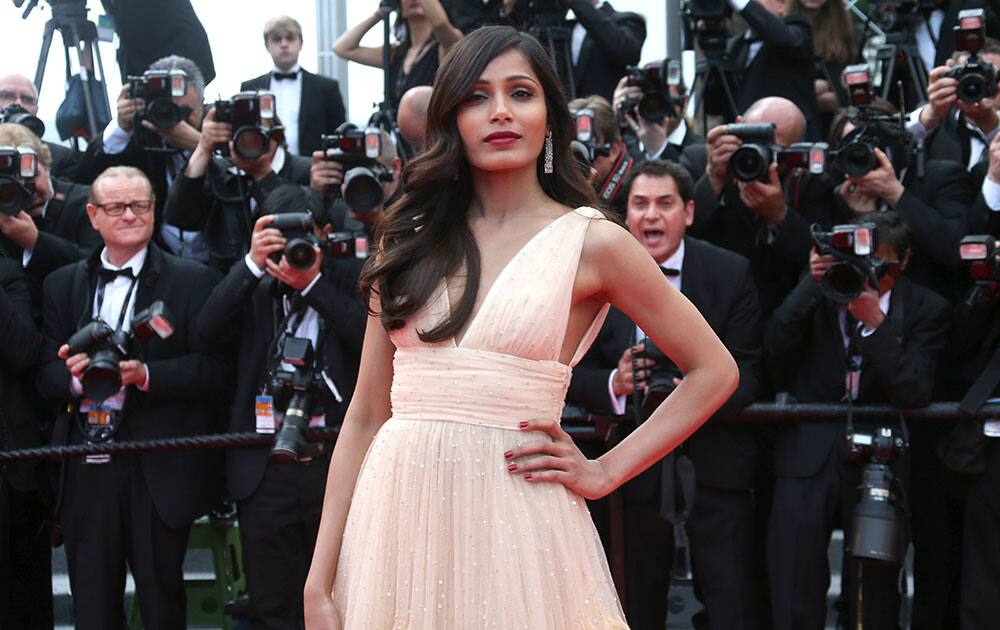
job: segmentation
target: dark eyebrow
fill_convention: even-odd
[[[531,77],[526,75],[511,75],[504,80],[507,82],[511,82],[519,80],[526,80],[531,82],[537,85],[540,85],[538,81]],[[490,83],[486,80],[481,78],[473,84],[474,86],[488,84]]]

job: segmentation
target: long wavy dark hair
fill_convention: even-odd
[[[468,35],[452,48],[438,70],[428,108],[425,149],[404,168],[404,193],[386,211],[377,228],[374,240],[381,247],[364,267],[359,284],[367,301],[377,284],[383,325],[390,330],[399,328],[431,299],[443,279],[452,276],[465,264],[467,276],[462,296],[447,318],[433,329],[418,332],[424,342],[440,341],[456,335],[464,326],[475,307],[481,272],[480,252],[469,228],[467,214],[473,195],[471,168],[464,155],[462,142],[457,126],[457,110],[487,65],[506,50],[516,49],[524,55],[539,80],[546,102],[548,127],[552,131],[555,171],[544,175],[541,151],[535,167],[542,189],[551,198],[570,207],[597,206],[594,190],[585,180],[569,147],[576,131],[563,89],[543,47],[530,35],[505,26],[482,27]]]

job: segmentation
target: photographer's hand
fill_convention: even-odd
[[[651,369],[655,364],[655,360],[641,357],[635,358],[635,367],[637,371],[633,373],[633,356],[641,354],[645,348],[645,343],[640,343],[635,346],[626,349],[618,361],[617,370],[612,381],[612,390],[616,396],[630,396],[637,390],[644,390],[651,375]]]
[[[626,99],[637,99],[641,98],[642,94],[641,88],[634,86],[626,86],[628,77],[622,77],[619,81],[613,93],[612,105],[614,111],[632,130],[638,137],[639,129],[639,124],[630,111],[622,108]]]
[[[231,136],[231,124],[216,122],[216,111],[213,107],[206,115],[203,120],[202,129],[197,147],[189,159],[184,171],[185,175],[190,178],[202,177],[206,172],[213,153],[217,145],[227,145]]]
[[[249,253],[250,258],[259,270],[264,270],[270,255],[280,252],[285,248],[285,240],[280,230],[266,227],[273,221],[273,215],[264,215],[255,222]]]
[[[879,302],[879,295],[877,290],[871,287],[866,285],[864,291],[856,298],[848,304],[848,311],[856,320],[863,323],[866,329],[870,330],[874,330],[880,326],[885,319],[885,315],[882,311]]]
[[[65,361],[66,366],[72,377],[81,380],[83,376],[83,373],[89,364],[90,358],[86,353],[80,353],[70,356],[68,344],[63,344],[57,352],[57,356]]]
[[[1000,184],[1000,134],[996,135],[988,148],[989,154],[989,160],[988,175],[989,180],[996,184]]]
[[[863,215],[873,213],[877,210],[877,198],[859,190],[856,184],[848,181],[843,183],[836,188],[838,192],[844,200],[848,207],[854,215]]]
[[[773,225],[778,225],[782,223],[787,215],[788,210],[784,195],[784,191],[777,172],[777,164],[772,163],[769,168],[769,182],[738,182],[740,197],[745,205],[764,220]]]
[[[732,153],[742,144],[739,137],[729,134],[727,125],[720,125],[710,130],[706,138],[707,148],[706,174],[717,196],[721,194],[728,180],[728,163]],[[741,118],[737,117],[736,121],[741,123]]]
[[[830,255],[820,255],[814,247],[810,252],[809,262],[810,274],[817,283],[820,283],[824,274],[837,262],[836,258]]]
[[[892,165],[883,151],[875,147],[874,152],[879,163],[879,167],[859,178],[847,178],[850,183],[856,185],[858,191],[884,201],[893,209],[897,205],[905,189],[897,177]]]
[[[927,131],[932,130],[946,118],[951,106],[958,101],[957,92],[957,80],[946,76],[954,62],[948,60],[947,65],[939,66],[931,70],[929,74],[928,93],[928,104],[921,109],[919,116],[919,121]]]
[[[266,269],[267,273],[281,282],[300,291],[309,286],[320,272],[323,257],[321,248],[315,247],[316,256],[313,265],[307,269],[302,270],[292,267],[283,255],[280,263],[276,263],[270,258],[266,258]]]
[[[147,372],[145,364],[137,360],[119,361],[119,366],[122,384],[123,386],[134,385],[141,389],[145,387],[147,379]]]
[[[143,127],[157,134],[170,146],[177,149],[188,150],[194,150],[199,144],[201,137],[201,133],[186,121],[181,121],[169,129],[160,129],[147,120],[142,120]]]
[[[325,152],[321,150],[313,152],[311,160],[310,175],[310,188],[321,195],[326,195],[333,191],[338,191],[343,179],[343,165],[335,161],[325,159]]]
[[[24,250],[29,251],[34,250],[38,237],[38,229],[33,220],[26,212],[21,211],[12,216],[0,214],[0,232]]]
[[[136,112],[144,110],[145,104],[144,99],[130,99],[129,96],[130,83],[124,83],[118,97],[116,105],[117,109],[117,121],[120,128],[127,132],[131,133],[133,121]]]

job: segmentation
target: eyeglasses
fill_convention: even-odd
[[[25,105],[32,106],[36,104],[37,98],[33,95],[26,93],[21,93],[8,90],[0,90],[0,100],[5,101],[11,101],[18,100]]]
[[[143,199],[141,200],[135,200],[128,202],[115,202],[103,204],[94,204],[94,206],[104,211],[108,216],[115,217],[123,215],[126,208],[130,208],[134,215],[138,216],[146,214],[152,210],[154,206],[154,199]]]

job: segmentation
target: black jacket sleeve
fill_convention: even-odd
[[[742,277],[734,280],[734,285],[739,287],[738,295],[726,320],[726,329],[720,337],[723,343],[733,356],[737,363],[740,377],[738,387],[728,400],[711,419],[722,418],[736,413],[756,400],[760,391],[760,368],[762,333],[758,295],[748,265],[743,270]]]
[[[772,315],[767,324],[764,337],[764,353],[768,363],[785,364],[790,356],[794,356],[804,347],[810,328],[810,319],[823,298],[820,286],[809,273],[805,273],[799,283]]]
[[[586,354],[573,369],[571,381],[567,393],[567,402],[593,412],[612,413],[612,409],[608,382],[611,372],[616,368],[621,355],[611,357],[612,333],[611,326],[605,325]]]
[[[164,221],[183,230],[200,230],[204,228],[211,211],[212,201],[205,192],[206,176],[192,178],[182,173],[176,178],[171,187],[164,208]],[[210,164],[209,169],[214,168]]]
[[[616,65],[634,65],[639,63],[642,47],[646,37],[646,28],[644,18],[634,13],[615,13],[602,11],[594,7],[590,0],[573,0],[571,6],[573,13],[605,55]]]
[[[247,307],[255,290],[260,282],[243,261],[237,261],[231,268],[225,277],[214,288],[198,314],[196,325],[198,333],[202,338],[224,341],[231,341],[240,329],[239,319],[243,309]]]
[[[780,49],[783,53],[791,56],[802,57],[812,60],[814,55],[809,24],[804,18],[794,15],[786,19],[776,16],[766,9],[755,0],[751,0],[740,13],[754,32],[765,42]]]
[[[15,262],[10,260],[0,259],[0,364],[12,370],[21,370],[29,368],[37,361],[39,350],[39,337],[33,319],[31,302],[27,281]]]
[[[913,232],[914,242],[927,252],[938,265],[954,270],[962,267],[958,246],[959,242],[969,231],[971,207],[974,203],[975,193],[969,173],[958,163],[936,161],[928,168],[926,186],[927,195],[919,194],[907,187],[895,208]]]

